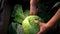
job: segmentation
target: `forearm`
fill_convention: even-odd
[[[36,15],[36,10],[37,12],[36,6],[30,6],[30,15]]]
[[[59,8],[55,15],[47,22],[46,26],[50,28],[51,27],[60,19],[60,8]]]
[[[36,1],[38,0],[30,0],[30,15],[36,15],[37,14],[37,10],[36,6],[37,2]]]

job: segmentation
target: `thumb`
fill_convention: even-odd
[[[46,23],[42,23],[42,22],[38,25],[42,26]]]

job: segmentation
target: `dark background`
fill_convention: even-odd
[[[30,0],[0,0],[0,7],[1,5],[0,10],[0,23],[4,23],[3,24],[0,29],[0,34],[7,34],[7,30],[8,24],[10,24],[12,18],[10,17],[13,10],[14,5],[17,4],[21,4],[23,9],[24,10],[29,9],[30,4]],[[60,0],[43,0],[39,1],[39,2],[37,6],[38,9],[39,7],[39,11],[40,11],[37,15],[43,18],[45,21],[46,22],[54,15],[59,7],[54,7],[56,8],[51,9],[55,3],[59,1]],[[60,24],[58,20],[58,23],[48,31],[47,30],[46,34],[60,34],[60,28],[59,24]],[[39,6],[39,4],[42,4],[42,7]],[[42,12],[42,10],[43,10],[43,11]],[[46,16],[47,16],[47,17],[46,18]],[[44,17],[45,17],[45,18],[44,19]]]

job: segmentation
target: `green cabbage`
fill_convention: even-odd
[[[39,26],[33,22],[35,21],[33,20],[37,19],[41,22],[43,22],[43,21],[40,17],[36,16],[27,16],[24,21],[23,20],[22,26],[24,30],[24,34],[37,34],[37,33],[39,30]]]

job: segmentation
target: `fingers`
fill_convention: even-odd
[[[43,26],[47,23],[45,23],[39,22],[41,23],[38,25]]]
[[[39,34],[40,34],[40,32],[36,33]]]
[[[46,25],[45,27],[46,23],[40,23],[39,25],[40,27],[40,31],[36,34],[44,34],[46,30]]]
[[[40,22],[40,21],[36,19],[35,18],[34,23],[39,24],[39,26],[45,25],[47,23]]]
[[[34,20],[34,23],[39,24],[39,21],[38,20]]]
[[[39,32],[36,34],[45,34],[40,32]]]

